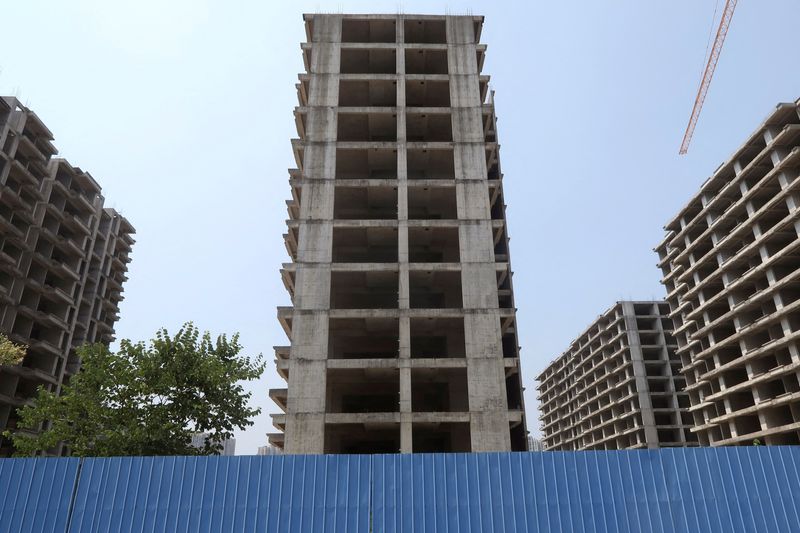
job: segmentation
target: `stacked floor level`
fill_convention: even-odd
[[[697,441],[689,431],[688,399],[683,389],[685,380],[679,375],[680,361],[676,355],[668,306],[664,301],[619,302],[601,316],[538,376],[541,430],[545,448],[549,450],[609,450],[694,445]]]
[[[694,429],[702,445],[771,444],[800,444],[800,250],[800,178],[800,118],[797,103],[781,104],[728,160],[722,164],[674,219],[666,225],[667,236],[657,248],[670,304],[693,416]]]
[[[305,15],[308,42],[302,45],[307,70],[297,86],[300,105],[295,113],[299,139],[292,141],[298,169],[290,171],[291,195],[286,245],[292,260],[281,272],[294,304],[278,313],[292,346],[276,348],[278,370],[289,386],[269,393],[285,413],[273,417],[277,428],[286,432],[270,435],[270,442],[292,453],[438,452],[524,450],[527,444],[502,182],[499,163],[494,106],[488,91],[488,76],[480,74],[486,49],[479,41],[483,17],[394,15]]]
[[[0,332],[26,347],[27,353],[20,365],[0,366],[0,431],[17,428],[17,408],[29,402],[39,385],[55,393],[80,366],[74,348],[85,343],[110,342],[114,339],[114,324],[117,320],[134,230],[126,219],[113,210],[104,208],[99,186],[89,174],[54,156],[57,152],[52,143],[52,135],[36,115],[13,98],[0,98],[0,267]],[[9,441],[0,438],[0,455],[10,453]]]

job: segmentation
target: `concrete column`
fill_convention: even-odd
[[[292,341],[287,403],[286,432],[287,453],[324,453],[326,366],[328,347],[331,254],[337,124],[335,107],[338,103],[338,77],[340,53],[341,17],[315,17],[311,74],[302,176],[305,182],[300,208],[296,278],[292,324]]]
[[[398,17],[397,26],[398,39],[396,57],[397,87],[397,115],[398,223],[399,299],[398,306],[401,311],[399,322],[399,336],[400,426],[400,453],[409,453],[413,452],[412,395],[411,370],[409,365],[410,353],[410,320],[406,311],[410,306],[409,280],[408,229],[408,206],[406,106],[405,76],[404,29],[402,17]]]
[[[623,317],[628,339],[633,371],[637,390],[645,438],[648,448],[658,448],[658,435],[656,429],[654,415],[650,398],[646,372],[644,365],[642,351],[633,302],[622,302]]]
[[[412,429],[412,407],[411,398],[412,392],[411,373],[411,369],[408,365],[408,359],[400,360],[400,368],[399,372],[400,384],[400,403],[399,407],[400,415],[400,453],[413,453]]]
[[[472,451],[510,451],[510,441],[502,347],[500,315],[498,307],[492,226],[487,183],[487,174],[474,34],[472,21],[465,17],[447,17],[447,26],[451,111],[454,148],[454,161],[462,270],[461,274],[463,307],[465,311],[465,334]]]

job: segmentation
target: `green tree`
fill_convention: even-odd
[[[102,344],[86,345],[78,349],[83,367],[57,395],[40,388],[34,404],[19,409],[19,427],[25,429],[45,428],[37,434],[26,432],[5,432],[13,441],[19,457],[51,449],[65,441],[73,455],[83,456],[170,455],[204,455],[219,452],[224,440],[231,437],[234,429],[252,425],[251,418],[261,411],[247,405],[252,393],[246,393],[241,382],[256,379],[262,374],[265,365],[261,355],[253,359],[238,354],[241,350],[237,334],[228,339],[224,334],[213,341],[208,332],[201,333],[192,323],[187,323],[172,337],[162,328],[148,344],[121,340],[119,352],[114,353]],[[194,432],[210,433],[204,448],[197,449],[190,444]]]
[[[0,365],[16,365],[20,363],[26,354],[26,348],[13,342],[4,334],[0,333]]]

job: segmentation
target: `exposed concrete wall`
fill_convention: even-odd
[[[320,453],[324,451],[326,364],[328,345],[328,326],[332,251],[333,185],[332,181],[335,177],[337,125],[335,107],[338,101],[341,18],[336,16],[315,18],[308,117],[302,175],[309,184],[303,189],[304,197],[300,204],[300,220],[306,222],[300,225],[297,260],[299,267],[295,288],[288,391],[286,428],[286,452],[299,454]]]

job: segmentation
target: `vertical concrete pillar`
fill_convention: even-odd
[[[645,441],[648,448],[658,448],[658,436],[655,424],[654,414],[650,397],[646,370],[644,364],[640,339],[633,302],[622,302],[623,318],[629,346],[629,352],[631,356],[632,366],[639,402],[639,407],[644,428]]]
[[[292,341],[287,402],[286,433],[287,453],[324,453],[325,408],[331,271],[331,256],[337,124],[335,107],[338,103],[338,77],[340,57],[341,16],[317,16],[314,20],[312,61],[302,175],[304,186],[300,209],[296,280],[292,324]]]
[[[399,307],[400,311],[399,326],[400,434],[400,453],[413,453],[412,395],[411,370],[409,365],[410,353],[410,320],[407,312],[410,306],[409,281],[408,226],[408,206],[406,104],[405,77],[404,29],[403,18],[399,16],[396,23],[397,33],[396,71],[397,75],[397,135],[398,223]]]
[[[457,204],[461,266],[462,298],[465,315],[465,341],[470,417],[470,430],[472,451],[510,451],[510,441],[503,358],[500,316],[498,307],[492,226],[489,198],[480,94],[473,23],[469,17],[447,17],[448,60]]]

